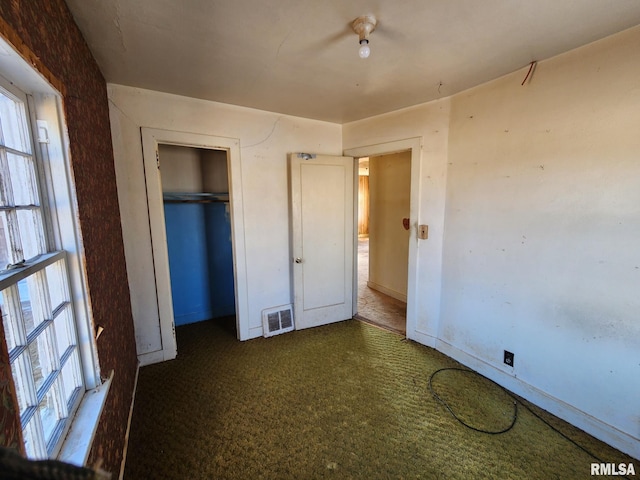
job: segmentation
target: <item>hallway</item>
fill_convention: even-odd
[[[402,335],[406,335],[406,303],[386,295],[370,288],[367,285],[369,270],[369,241],[368,237],[360,237],[358,241],[358,308],[355,318],[366,322],[389,330]]]

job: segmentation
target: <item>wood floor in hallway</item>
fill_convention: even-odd
[[[386,295],[367,286],[369,271],[369,240],[366,236],[358,239],[358,306],[356,318],[406,336],[406,303]]]

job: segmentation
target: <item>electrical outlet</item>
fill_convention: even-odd
[[[504,363],[512,367],[514,366],[514,353],[504,350]]]

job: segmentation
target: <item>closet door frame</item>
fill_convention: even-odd
[[[157,317],[145,321],[158,322],[162,343],[161,350],[140,356],[141,366],[175,358],[177,351],[169,268],[169,263],[163,203],[163,197],[158,146],[162,144],[227,151],[227,166],[229,177],[229,196],[231,223],[237,332],[239,341],[249,339],[248,303],[246,265],[245,237],[242,198],[242,183],[240,157],[240,139],[141,127],[141,131],[147,199],[156,290]]]

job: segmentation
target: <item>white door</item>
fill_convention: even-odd
[[[354,162],[352,157],[314,155],[294,153],[290,155],[291,202],[292,222],[294,301],[294,318],[296,329],[308,328],[352,318],[353,288],[354,218],[353,194],[354,182]]]

